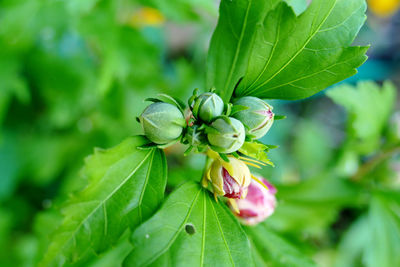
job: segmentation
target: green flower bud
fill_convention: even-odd
[[[272,111],[272,107],[262,100],[255,97],[247,96],[238,99],[234,101],[234,105],[238,105],[248,107],[248,109],[239,111],[232,116],[241,121],[247,128],[246,133],[254,137],[254,139],[258,139],[264,136],[272,126],[274,119],[274,114]]]
[[[147,107],[139,118],[140,121],[145,134],[148,139],[157,144],[166,144],[175,140],[179,138],[181,135],[186,123],[183,115],[181,111],[174,105],[162,102],[157,102],[152,104]]]
[[[231,153],[236,151],[241,148],[244,142],[245,138],[245,130],[243,124],[239,120],[229,117],[224,118],[219,118],[214,121],[211,125],[212,129],[207,135],[208,140],[213,150],[217,152],[224,153]]]
[[[201,120],[205,122],[210,122],[215,118],[221,115],[222,115],[224,108],[224,102],[217,94],[209,92],[208,93],[204,93],[197,97],[194,102],[193,109],[192,107],[193,114],[196,118]]]

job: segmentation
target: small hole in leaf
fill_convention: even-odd
[[[186,224],[185,229],[185,230],[187,234],[191,235],[195,234],[196,231],[195,228],[192,224]]]

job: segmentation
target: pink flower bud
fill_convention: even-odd
[[[246,164],[242,161],[232,156],[228,156],[229,162],[225,162],[222,158],[218,157],[213,161],[206,174],[203,180],[203,186],[207,187],[209,181],[211,182],[215,196],[223,196],[232,199],[238,199],[246,197],[248,187],[250,183],[251,179],[251,175],[249,169]]]
[[[276,205],[276,189],[273,185],[263,178],[259,177],[258,180],[262,182],[270,190],[268,190],[262,185],[260,183],[253,179],[250,184],[246,198],[236,200],[234,204],[230,200],[231,208],[236,216],[240,218],[243,223],[247,225],[254,225],[264,221],[267,217],[271,216],[275,209]]]
[[[244,189],[241,185],[238,184],[225,168],[222,168],[223,182],[223,189],[225,193],[225,197],[238,199],[242,197]]]

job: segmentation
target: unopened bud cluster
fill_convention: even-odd
[[[255,224],[262,221],[273,213],[276,203],[274,187],[261,177],[257,178],[252,175],[248,166],[257,164],[257,159],[250,159],[246,157],[246,148],[241,149],[245,142],[256,144],[254,140],[262,138],[269,130],[274,120],[274,114],[271,106],[259,98],[248,96],[235,99],[230,103],[226,103],[213,91],[200,94],[195,91],[188,101],[188,106],[167,95],[160,95],[160,98],[152,98],[148,100],[154,102],[148,106],[138,118],[142,126],[145,135],[151,142],[148,146],[155,146],[163,148],[177,142],[188,145],[187,153],[193,150],[207,153],[208,159],[206,168],[202,183],[203,187],[209,188],[214,194],[215,198],[222,197],[228,202],[234,214],[245,224]],[[246,144],[248,150],[249,144]]]
[[[171,97],[167,97],[165,101],[158,99],[149,99],[154,102],[147,107],[138,119],[142,126],[145,136],[156,145],[162,146],[166,146],[178,141],[189,146],[189,151],[194,148],[199,152],[203,152],[210,148],[218,153],[229,154],[238,151],[242,146],[246,140],[252,140],[261,138],[268,132],[274,120],[274,115],[272,111],[272,107],[262,100],[258,98],[248,96],[236,99],[231,103],[225,103],[215,92],[208,92],[198,95],[196,90],[189,100],[187,108]]]

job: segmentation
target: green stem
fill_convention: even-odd
[[[372,158],[361,166],[358,170],[351,178],[352,181],[359,181],[365,176],[372,171],[381,163],[387,159],[398,153],[400,153],[400,145],[398,144],[395,146],[390,148],[383,151]]]

